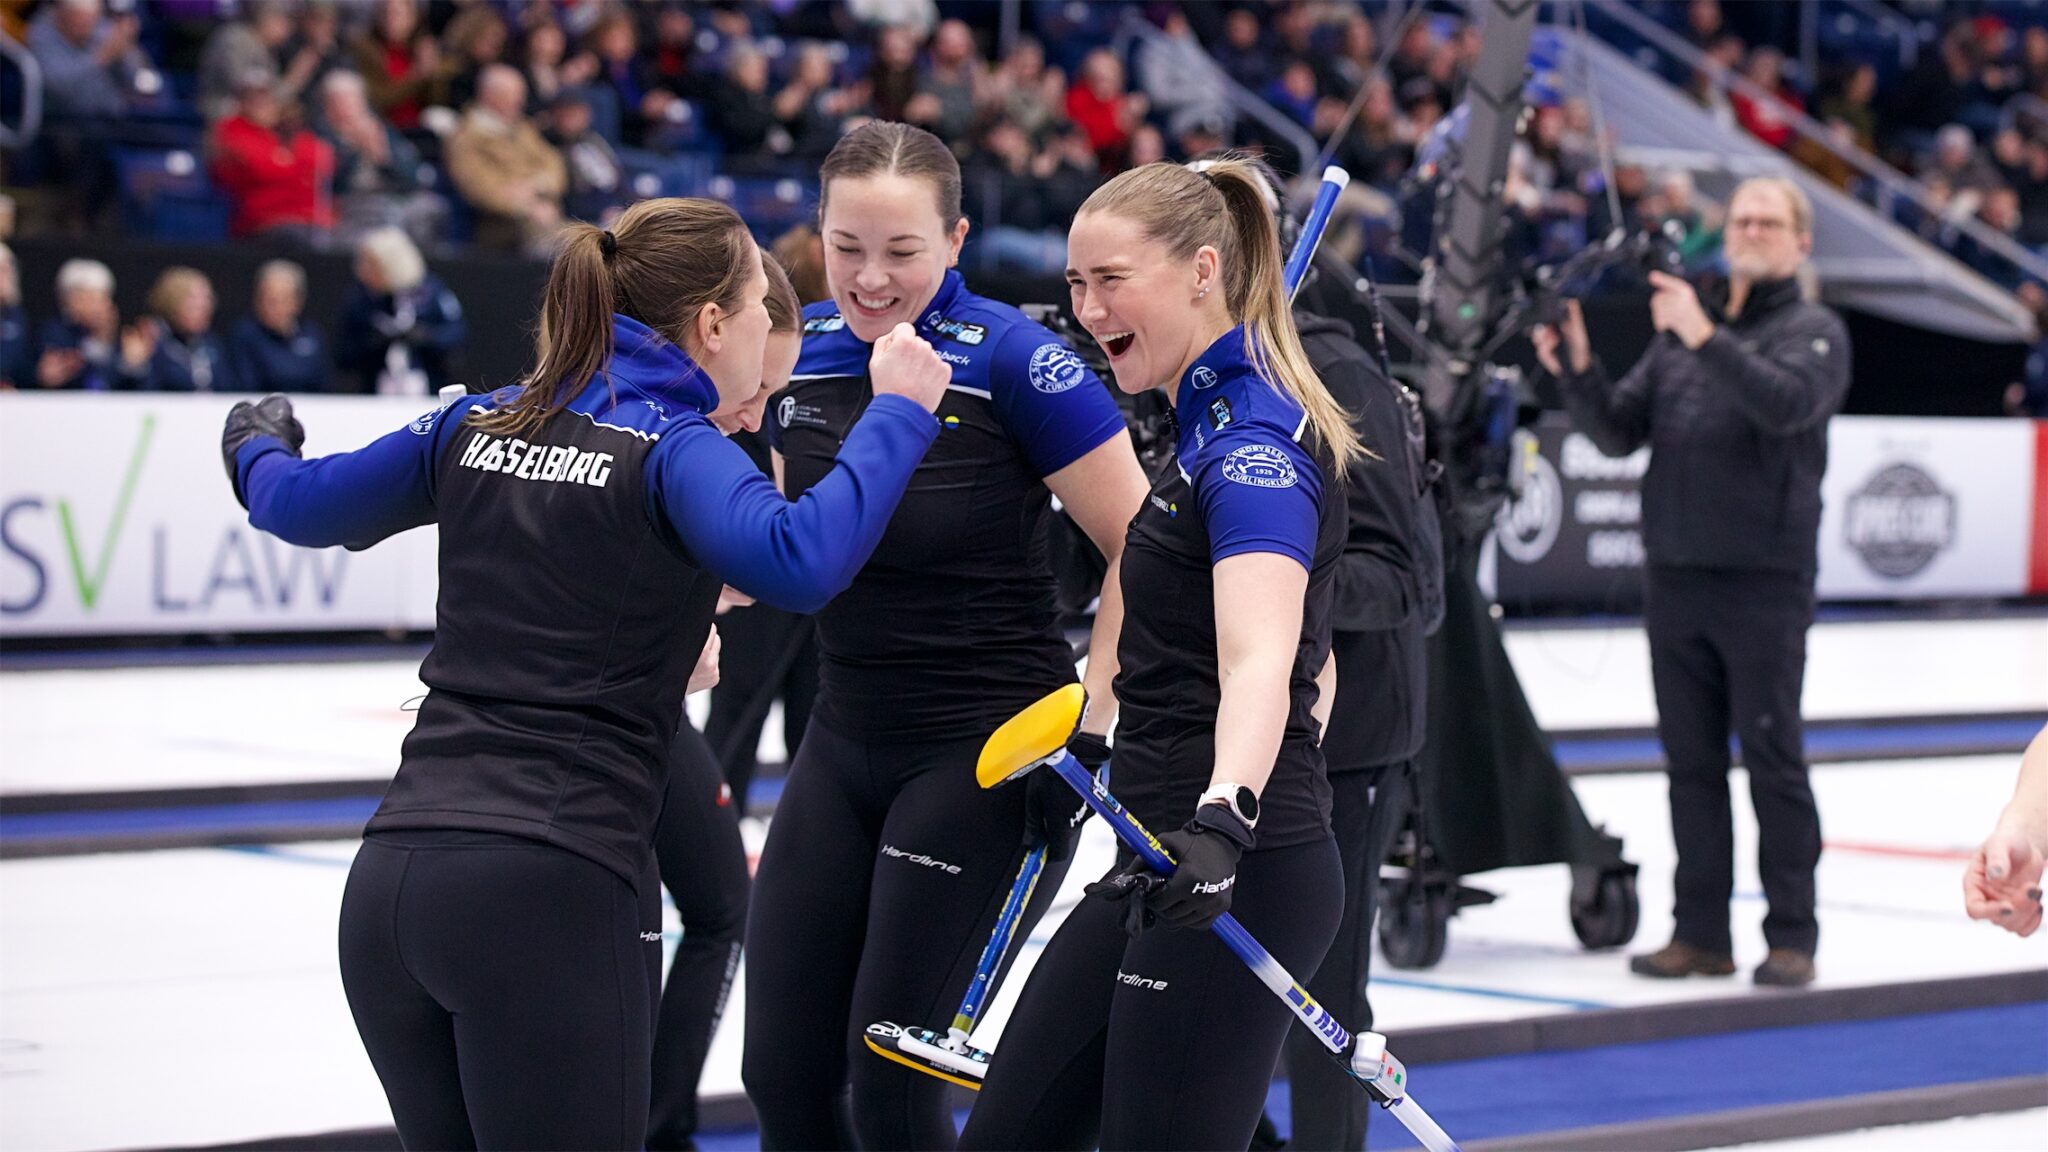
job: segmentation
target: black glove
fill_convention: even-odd
[[[277,438],[294,457],[300,456],[305,431],[294,415],[289,398],[279,394],[271,394],[254,403],[242,401],[235,404],[227,416],[222,439],[222,450],[225,466],[237,500],[247,509],[247,499],[241,488],[236,458],[242,447],[258,437],[269,436]]]
[[[1091,882],[1084,887],[1085,894],[1114,902],[1124,902],[1123,928],[1130,937],[1138,938],[1157,918],[1147,905],[1148,898],[1166,883],[1164,879],[1135,860],[1122,871],[1106,879]]]
[[[1045,843],[1047,862],[1057,862],[1069,859],[1080,827],[1091,812],[1082,796],[1046,764],[1036,769],[1027,777],[1025,842],[1027,846]],[[1070,741],[1068,748],[1079,762],[1092,773],[1109,760],[1109,748],[1102,738],[1078,732]]]
[[[1236,880],[1237,865],[1244,846],[1199,818],[1159,838],[1161,844],[1178,864],[1175,872],[1157,892],[1147,897],[1147,905],[1161,919],[1174,926],[1198,930],[1206,929],[1229,908]]]
[[[1159,918],[1174,926],[1199,930],[1206,929],[1230,907],[1239,856],[1252,842],[1252,833],[1226,811],[1219,808],[1214,812],[1201,811],[1181,829],[1158,838],[1177,866],[1171,877],[1161,877],[1135,857],[1117,876],[1085,886],[1085,892],[1113,900],[1130,900],[1125,917],[1125,930],[1135,937]]]

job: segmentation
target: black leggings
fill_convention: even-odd
[[[1293,1015],[1213,933],[1154,926],[1134,941],[1122,931],[1123,906],[1090,896],[1068,917],[1031,973],[960,1139],[961,1149],[1243,1149],[1249,1145]],[[1325,838],[1308,844],[1250,852],[1240,861],[1231,912],[1296,977],[1315,969],[1331,941],[1341,915],[1342,879],[1335,841]]]
[[[800,747],[818,687],[817,656],[813,618],[760,604],[735,608],[718,619],[721,641],[721,679],[711,692],[704,736],[722,765],[740,814],[746,814],[750,786],[758,768],[757,747],[768,713],[778,696],[783,702],[783,735],[786,754],[792,761]]]
[[[698,1125],[697,1093],[706,1054],[723,1013],[739,959],[750,884],[744,847],[738,827],[739,800],[727,793],[719,766],[704,738],[685,721],[673,742],[663,811],[654,836],[660,878],[676,905],[684,929],[661,995],[653,1045],[652,1114],[646,1143],[649,1149],[689,1148]]]
[[[577,853],[520,837],[463,831],[376,832],[366,838],[349,873],[339,920],[340,969],[351,1012],[389,1101],[401,1141],[409,1149],[533,1148],[638,1149],[647,1128],[650,1021],[660,957],[658,896]]]
[[[1412,763],[1406,762],[1374,768],[1330,773],[1333,821],[1346,884],[1342,918],[1336,937],[1306,987],[1312,996],[1352,1031],[1372,1030],[1373,1018],[1367,994],[1380,868],[1407,814],[1412,786]],[[1292,1130],[1287,1147],[1304,1152],[1354,1152],[1365,1147],[1367,1120],[1373,1106],[1355,1080],[1328,1058],[1327,1050],[1306,1028],[1291,1029],[1285,1045],[1290,1082]]]
[[[1023,857],[1024,797],[1022,784],[983,792],[973,770],[985,738],[896,745],[857,741],[814,719],[793,764],[760,861],[747,932],[748,981],[743,1079],[759,1119],[763,1148],[820,1149],[858,1145],[878,1149],[951,1148],[955,1135],[944,1082],[885,1060],[866,1049],[863,1030],[876,1020],[943,1029],[956,1010]],[[1057,890],[1066,865],[1047,865],[1017,936],[1023,937]],[[840,1110],[841,1090],[851,1084],[852,1132]]]

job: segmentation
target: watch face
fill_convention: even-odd
[[[1235,806],[1243,819],[1248,823],[1255,824],[1259,817],[1259,798],[1249,787],[1239,786],[1235,793]]]

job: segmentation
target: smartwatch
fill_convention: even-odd
[[[1249,787],[1237,784],[1225,783],[1213,786],[1200,796],[1199,805],[1219,804],[1225,807],[1248,828],[1255,828],[1260,814],[1259,797]]]

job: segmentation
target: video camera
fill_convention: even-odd
[[[1660,229],[1625,233],[1618,229],[1601,245],[1584,250],[1559,263],[1536,268],[1523,319],[1531,324],[1557,325],[1564,317],[1566,300],[1584,297],[1613,268],[1630,268],[1647,280],[1648,273],[1654,271],[1683,276],[1683,258],[1680,245],[1684,238],[1683,228],[1677,221],[1666,221]]]

